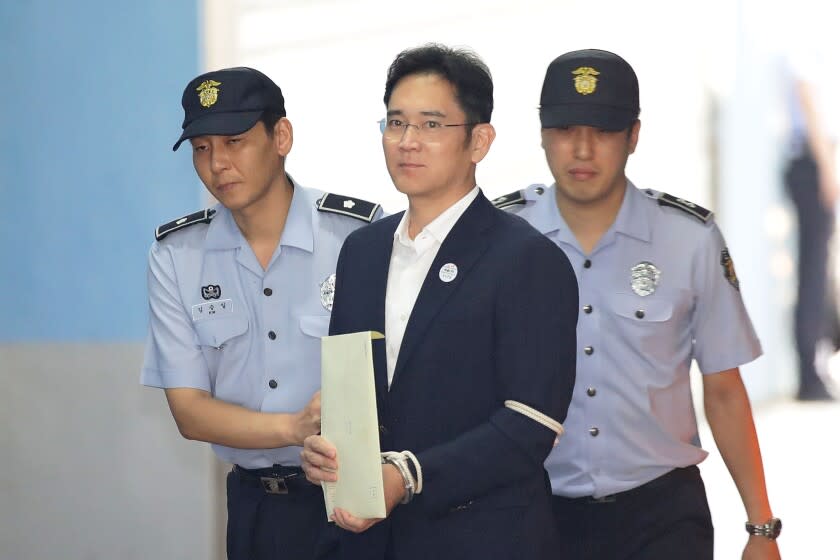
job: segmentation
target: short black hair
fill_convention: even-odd
[[[273,136],[274,128],[277,122],[285,116],[280,114],[280,113],[269,110],[264,110],[258,121],[262,122],[265,127],[266,131],[269,136]]]
[[[493,83],[489,68],[475,53],[467,49],[448,47],[434,42],[418,47],[405,50],[398,54],[388,69],[384,98],[384,102],[387,107],[394,89],[400,80],[410,75],[423,74],[436,74],[454,86],[456,99],[466,116],[467,121],[474,124],[490,122],[493,108]],[[469,138],[473,127],[471,126],[467,128]]]

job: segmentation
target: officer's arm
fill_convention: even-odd
[[[203,441],[241,449],[265,449],[303,444],[304,438],[320,431],[320,392],[316,393],[304,409],[294,414],[268,413],[255,411],[213,398],[207,391],[191,388],[170,388],[165,390],[170,409],[180,432],[186,439]]]
[[[703,375],[704,399],[704,408],[715,442],[741,496],[749,521],[761,525],[773,516],[767,494],[762,459],[748,397],[738,368],[733,368],[722,372]]]
[[[185,312],[178,287],[173,259],[168,249],[157,243],[150,249],[148,279],[150,314],[150,332],[142,378],[144,384],[165,389],[170,408],[181,433],[187,438],[239,448],[270,448],[292,445],[301,445],[305,437],[319,430],[320,410],[320,396],[316,395],[306,407],[296,414],[272,414],[259,412],[214,399],[209,392],[210,380],[205,358],[196,344],[192,322]]]

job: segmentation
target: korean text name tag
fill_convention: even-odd
[[[233,312],[232,299],[226,299],[222,300],[209,301],[198,304],[192,306],[192,317],[193,321],[216,317],[223,314],[232,314]]]

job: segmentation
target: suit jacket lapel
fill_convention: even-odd
[[[448,234],[429,270],[419,293],[406,328],[395,369],[391,390],[392,394],[402,371],[449,297],[456,292],[464,282],[473,266],[487,247],[486,237],[481,234],[492,225],[496,210],[480,192],[479,195],[467,209]],[[451,282],[445,282],[439,278],[440,268],[448,262],[457,265],[457,275]]]
[[[368,264],[369,273],[367,286],[370,291],[372,304],[371,309],[372,317],[370,322],[378,332],[385,334],[385,302],[390,261],[394,239],[393,235],[400,221],[401,214],[397,214],[388,218],[393,222],[387,230],[387,233],[375,239],[371,253],[371,260]],[[386,400],[388,391],[387,374],[387,365],[384,341],[374,341],[373,346],[373,353],[376,390],[382,404]]]

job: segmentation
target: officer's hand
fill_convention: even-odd
[[[388,464],[382,465],[383,479],[383,487],[385,496],[386,518],[402,500],[404,496],[405,492],[402,476],[394,465]],[[363,532],[382,520],[378,518],[371,518],[365,519],[359,518],[340,508],[335,508],[334,513],[332,518],[338,526],[344,529],[355,533],[359,533]]]
[[[781,558],[778,546],[777,541],[763,536],[750,536],[742,556],[742,560],[780,560]]]
[[[334,482],[338,480],[338,469],[337,450],[332,444],[320,435],[310,435],[304,440],[303,445],[304,449],[301,453],[302,467],[307,479],[314,484],[319,484],[324,481],[330,482]]]
[[[309,436],[320,433],[321,425],[321,402],[320,391],[317,391],[306,406],[300,411],[294,415],[294,431],[297,445],[303,445],[304,440]]]

